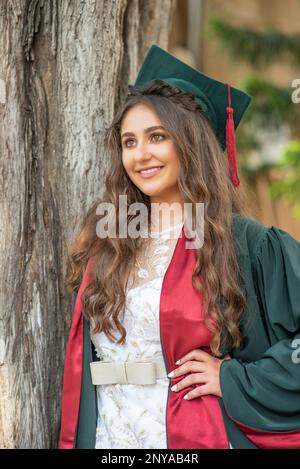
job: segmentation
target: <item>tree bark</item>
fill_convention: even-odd
[[[65,349],[71,323],[72,309],[71,298],[64,283],[66,248],[82,215],[101,192],[105,162],[102,141],[104,126],[108,125],[127,90],[128,83],[133,83],[138,69],[149,46],[154,42],[167,49],[175,0],[9,0],[0,2],[0,145],[1,221],[0,260],[2,267],[0,284],[0,448],[54,448],[58,446],[61,396]]]

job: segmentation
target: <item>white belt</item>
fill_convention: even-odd
[[[95,361],[90,363],[90,366],[93,385],[112,384],[155,384],[157,379],[167,377],[167,373],[163,357],[147,361],[139,361],[131,362],[127,361],[123,362],[115,362]]]

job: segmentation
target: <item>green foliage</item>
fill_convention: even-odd
[[[278,168],[282,170],[282,174],[284,175],[284,179],[274,181],[270,183],[270,193],[272,198],[283,198],[292,204],[293,211],[295,216],[300,219],[300,141],[291,141],[287,148],[285,148],[277,165]]]
[[[251,151],[258,151],[261,147],[261,145],[257,137],[256,138],[256,133],[249,129],[245,122],[242,121],[236,133],[236,143],[237,147],[241,153],[241,155],[246,155]]]
[[[289,124],[293,131],[296,138],[300,137],[300,126],[295,125],[299,120],[299,107],[292,102],[291,96],[293,91],[292,87],[281,87],[265,79],[259,78],[253,73],[243,82],[236,85],[252,96],[253,100],[244,117],[237,133],[237,145],[245,161],[251,151],[259,151],[261,146],[259,138],[260,129],[269,130],[278,130],[285,124]],[[249,29],[239,28],[231,25],[222,19],[212,17],[209,22],[211,34],[215,35],[236,61],[242,58],[257,66],[263,62],[277,61],[284,56],[290,59],[295,56],[300,64],[300,35],[288,36],[279,32],[265,31],[254,31]],[[299,135],[297,130],[299,127]]]
[[[285,124],[293,121],[299,111],[299,107],[295,106],[291,99],[292,89],[278,86],[270,82],[251,75],[241,83],[237,84],[239,88],[242,89],[252,96],[253,100],[244,117],[236,135],[237,145],[242,154],[246,155],[253,151],[259,151],[261,147],[261,142],[258,137],[261,129],[273,131],[274,129],[279,130]]]
[[[293,89],[278,86],[268,80],[259,78],[252,74],[242,83],[236,85],[252,96],[253,100],[240,124],[237,134],[237,146],[239,150],[239,158],[243,172],[249,181],[255,181],[258,172],[270,171],[270,168],[279,167],[281,178],[270,183],[270,193],[272,198],[283,198],[291,203],[295,216],[300,219],[300,133],[299,116],[300,106],[293,103],[291,97]],[[280,32],[268,30],[260,31],[236,27],[219,18],[212,18],[209,24],[210,32],[219,39],[222,45],[231,55],[234,61],[244,60],[257,68],[270,63],[285,59],[296,66],[300,65],[300,34],[287,35]],[[298,139],[291,142],[281,155],[278,164],[262,162],[259,168],[252,168],[248,163],[249,156],[253,150],[259,152],[261,148],[261,142],[259,138],[261,129],[265,131],[279,130],[284,124],[288,124],[294,137]]]
[[[252,96],[253,100],[244,117],[241,125],[237,133],[237,143],[240,149],[244,154],[254,150],[259,151],[261,146],[260,140],[256,136],[260,134],[260,129],[267,131],[280,130],[282,126],[288,124],[292,128],[300,118],[300,105],[298,106],[293,103],[291,97],[293,90],[292,88],[281,87],[270,82],[257,77],[252,74],[238,86]],[[299,131],[295,135],[300,138],[300,126],[298,126]]]
[[[270,128],[278,128],[289,119],[295,110],[295,106],[291,99],[292,89],[278,86],[270,82],[251,75],[243,83],[243,89],[251,95],[256,106],[250,106],[248,111],[245,117],[247,121],[253,121],[256,125]]]
[[[211,18],[209,24],[209,31],[214,35],[220,39],[222,43],[235,59],[241,59],[246,60],[253,65],[257,66],[261,66],[279,59],[286,59],[294,64],[294,66],[299,66],[300,62],[300,34],[287,35],[277,31],[270,30],[260,31],[256,31],[249,29],[234,27],[222,19],[218,18]]]

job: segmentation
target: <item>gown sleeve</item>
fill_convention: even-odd
[[[292,432],[291,435],[300,447],[300,244],[286,232],[277,228],[273,227],[266,230],[265,234],[259,241],[253,256],[253,272],[262,309],[261,314],[265,323],[266,332],[269,336],[270,346],[259,360],[247,362],[238,359],[225,360],[220,367],[220,383],[225,407],[227,412],[232,419],[249,427],[267,432]]]

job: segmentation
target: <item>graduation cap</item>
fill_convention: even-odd
[[[229,85],[216,80],[198,71],[175,57],[155,44],[153,44],[148,51],[139,72],[135,82],[135,86],[142,86],[149,81],[156,79],[160,79],[171,85],[176,87],[184,91],[191,92],[194,96],[196,101],[209,118],[220,145],[223,150],[227,149],[231,179],[235,186],[239,186],[240,183],[238,175],[235,140],[235,131],[252,98],[246,93]]]

